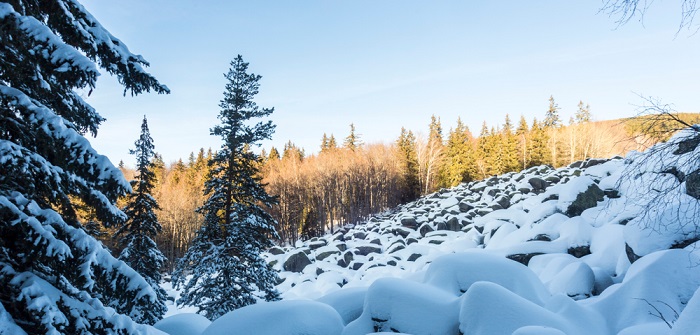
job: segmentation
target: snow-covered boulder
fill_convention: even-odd
[[[679,317],[673,325],[673,329],[669,335],[680,335],[691,334],[700,331],[700,288],[698,288],[681,313]]]
[[[616,333],[629,327],[641,324],[659,322],[660,317],[654,315],[659,313],[667,320],[674,320],[676,312],[682,311],[684,306],[691,298],[700,285],[700,258],[688,251],[679,249],[672,249],[653,253],[641,258],[630,267],[623,281],[608,288],[600,296],[581,301],[587,307],[598,311],[606,316],[610,328]]]
[[[347,324],[357,319],[362,313],[365,299],[367,292],[367,287],[355,287],[353,288],[344,288],[331,293],[317,299],[317,301],[324,303],[334,308],[339,314],[343,320],[344,324]]]
[[[536,275],[524,265],[501,256],[475,251],[471,252],[458,253],[441,256],[431,263],[425,275],[425,282],[433,286],[447,291],[455,295],[460,295],[468,291],[472,284],[481,281],[486,281],[495,283],[536,304],[543,305],[549,294]]]
[[[440,289],[427,285],[411,281],[391,278],[384,278],[374,282],[368,289],[362,315],[345,328],[342,335],[362,335],[373,332],[402,332],[415,335],[448,334],[458,334],[458,298],[454,295]]]
[[[201,335],[228,335],[234,333],[238,335],[277,335],[281,334],[292,335],[340,335],[343,328],[343,321],[337,311],[326,304],[314,301],[292,300],[285,301],[264,302],[244,307],[225,314],[213,322]]]
[[[164,332],[170,335],[201,335],[207,327],[211,325],[211,321],[199,314],[191,313],[182,313],[167,317],[154,324],[155,328]]]
[[[305,253],[301,251],[295,253],[288,257],[284,263],[283,267],[285,271],[296,272],[302,272],[306,266],[311,264],[311,261]]]

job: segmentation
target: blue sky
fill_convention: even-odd
[[[600,120],[632,116],[641,100],[636,94],[658,97],[682,111],[700,112],[700,96],[698,92],[700,37],[684,29],[677,35],[681,8],[667,0],[654,2],[642,23],[634,21],[620,27],[608,15],[598,13],[601,1],[425,1],[403,0],[308,1],[273,1],[85,0],[81,2],[110,31],[151,63],[150,71],[173,91],[171,95],[124,96],[115,79],[104,75],[88,100],[107,120],[91,143],[116,164],[120,159],[133,166],[129,150],[138,136],[143,115],[147,115],[157,150],[169,163],[203,147],[217,149],[221,142],[208,131],[217,123],[218,103],[221,98],[230,61],[239,53],[249,62],[251,71],[263,76],[257,102],[261,107],[276,107],[271,120],[278,126],[272,140],[262,145],[280,147],[289,140],[311,152],[317,151],[324,132],[342,140],[353,122],[365,142],[393,142],[403,127],[425,134],[432,113],[440,117],[446,133],[459,117],[477,134],[484,120],[490,125],[502,124],[507,113],[516,121],[522,113],[530,122],[534,116],[541,119],[553,94],[566,121],[573,114],[580,99],[589,104],[594,118]]]

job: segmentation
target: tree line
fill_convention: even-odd
[[[427,128],[427,135],[402,128],[399,137],[391,144],[364,144],[353,124],[347,137],[337,140],[334,135],[324,134],[320,141],[320,152],[310,155],[290,141],[281,149],[263,150],[258,161],[261,177],[268,193],[278,197],[278,203],[267,209],[278,224],[279,243],[291,243],[367,219],[372,215],[438,190],[471,181],[544,164],[558,167],[591,157],[608,157],[635,149],[642,149],[643,144],[635,136],[652,130],[640,127],[644,119],[634,118],[629,121],[592,121],[590,107],[583,102],[579,103],[573,116],[566,122],[561,121],[559,106],[552,96],[540,122],[537,118],[528,121],[522,115],[516,125],[508,114],[501,125],[483,124],[477,137],[460,119],[445,133],[439,117],[432,116]],[[214,152],[202,149],[196,153],[191,153],[186,161],[179,160],[167,166],[157,154],[153,166],[157,181],[153,193],[160,206],[156,212],[162,227],[162,233],[155,238],[166,259],[166,270],[173,270],[177,259],[184,255],[203,219],[196,211],[205,201],[203,187]],[[119,164],[126,176],[134,175],[132,171]],[[692,123],[695,114],[681,115]]]

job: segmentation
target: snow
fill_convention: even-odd
[[[521,297],[499,285],[489,282],[477,282],[471,286],[462,299],[459,320],[461,333],[467,335],[510,334],[523,326],[534,325],[552,327],[560,330],[565,328],[565,320],[541,306]]]
[[[447,291],[455,295],[460,295],[468,290],[474,282],[485,281],[495,283],[541,306],[549,294],[535,274],[523,265],[503,257],[483,252],[466,252],[441,256],[431,264],[425,275],[425,282],[431,285]]]
[[[673,329],[670,335],[680,335],[691,334],[700,330],[700,307],[700,288],[695,291],[693,296],[688,303],[673,326]]]
[[[677,334],[689,334],[697,331],[700,287],[700,256],[695,243],[683,249],[668,250],[672,245],[697,236],[696,209],[698,201],[684,194],[685,189],[667,177],[659,178],[655,168],[670,166],[652,160],[647,164],[641,161],[648,155],[642,152],[627,159],[614,159],[586,168],[567,167],[556,170],[540,167],[500,177],[497,184],[482,182],[466,184],[428,196],[377,217],[373,221],[349,227],[312,241],[300,241],[286,248],[284,254],[266,255],[279,271],[288,257],[297,252],[307,252],[312,263],[299,273],[281,271],[284,282],[277,286],[285,302],[315,299],[332,307],[342,320],[342,334],[517,334],[573,335],[594,334],[670,334],[671,330],[656,314],[654,307],[672,324],[676,320],[675,311],[681,315],[676,322]],[[607,196],[577,216],[566,212],[579,195],[595,185],[603,191],[618,191],[616,196]],[[534,177],[551,181],[545,191],[521,193],[520,189],[532,190],[527,180]],[[511,207],[495,210],[488,209],[503,195],[510,199]],[[413,218],[424,231],[401,226],[401,218]],[[449,220],[458,220],[460,231],[441,230]],[[670,186],[666,195],[657,196],[651,188]],[[367,245],[378,250],[365,255],[357,251]],[[631,179],[630,166],[637,166],[639,176]],[[522,255],[525,265],[508,258]],[[348,252],[353,256],[349,264],[342,264]],[[642,258],[630,259],[629,248]],[[653,225],[666,228],[651,231],[647,228]],[[316,259],[322,252],[326,258]],[[261,314],[250,318],[263,318]]]
[[[607,317],[609,326],[615,333],[629,327],[644,323],[659,322],[659,317],[653,315],[655,308],[668,320],[675,320],[675,313],[682,310],[700,285],[700,259],[686,250],[674,249],[656,252],[641,258],[631,265],[624,279],[621,283],[610,286],[598,296],[582,301],[585,306],[598,311]]]
[[[367,287],[356,287],[354,288],[345,288],[341,289],[317,299],[317,301],[324,303],[334,308],[342,318],[345,325],[357,319],[362,313],[365,299],[367,292]]]
[[[362,335],[377,329],[383,331],[403,332],[411,334],[454,334],[458,327],[457,318],[458,308],[457,310],[458,300],[456,296],[438,288],[407,280],[392,278],[384,278],[374,282],[368,289],[362,315],[346,327],[342,335]]]
[[[320,302],[296,300],[273,302],[263,302],[238,309],[223,315],[205,329],[202,335],[227,335],[233,332],[238,335],[277,335],[281,334],[296,335],[340,335],[343,328],[343,321],[334,308]]]
[[[5,309],[2,303],[0,301],[0,334],[26,335],[27,333],[18,326],[16,324],[11,316]],[[2,7],[0,7],[0,10],[2,10]]]
[[[183,313],[167,317],[153,325],[155,328],[170,335],[201,335],[204,331],[211,323],[207,318],[198,314],[190,313]]]
[[[567,335],[559,329],[543,326],[525,326],[518,329],[511,334],[514,335]]]

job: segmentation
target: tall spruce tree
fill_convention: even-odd
[[[467,126],[458,117],[456,128],[449,132],[445,153],[445,162],[442,172],[442,187],[452,187],[464,182],[468,182],[474,180],[476,176],[473,137]]]
[[[252,122],[252,120],[269,116],[274,109],[259,108],[253,99],[258,92],[260,76],[248,72],[248,65],[239,54],[231,63],[231,68],[225,76],[228,81],[221,101],[219,119],[223,123],[212,128],[211,134],[222,138],[223,145],[210,161],[211,171],[205,185],[205,192],[209,197],[199,211],[204,214],[205,220],[184,257],[179,262],[174,277],[177,286],[184,284],[180,304],[198,306],[199,312],[213,320],[232,310],[264,300],[277,300],[279,295],[275,288],[277,275],[262,257],[260,253],[273,245],[271,238],[278,238],[275,228],[276,221],[260,206],[269,206],[276,203],[276,199],[266,193],[258,172],[258,156],[249,149],[253,145],[260,146],[259,141],[270,138],[275,128],[271,121]],[[185,280],[187,274],[193,275]]]
[[[132,320],[149,322],[158,297],[147,281],[132,269],[116,259],[93,237],[88,234],[78,218],[77,207],[83,203],[100,223],[113,224],[123,221],[126,217],[113,203],[120,197],[131,189],[120,171],[104,156],[97,153],[84,136],[88,133],[95,135],[103,119],[81,96],[76,90],[94,90],[100,67],[117,78],[124,88],[133,95],[153,90],[159,93],[167,93],[168,89],[142,69],[149,64],[141,57],[130,52],[123,42],[112,35],[76,0],[34,1],[14,1],[0,2],[0,146],[0,315],[12,334],[123,334],[146,333],[145,327],[135,324]]]
[[[560,166],[561,152],[558,135],[559,129],[562,125],[562,122],[559,115],[560,108],[551,95],[549,101],[549,106],[544,119],[542,125],[548,136],[548,145],[550,153],[548,162],[554,167]]]
[[[526,169],[529,161],[528,154],[528,146],[530,135],[530,130],[524,115],[521,115],[519,123],[516,129],[515,134],[517,138],[518,144],[518,163],[519,161],[518,169],[522,170]]]
[[[519,171],[518,148],[518,139],[516,135],[513,131],[513,125],[509,115],[507,113],[501,135],[501,140],[503,172]]]
[[[439,182],[438,177],[444,162],[444,147],[442,129],[440,118],[433,115],[431,115],[431,121],[429,125],[429,132],[427,142],[423,153],[422,166],[423,174],[422,178],[424,183],[423,188],[424,195],[425,194],[436,190]]]
[[[145,321],[152,324],[162,317],[166,310],[165,301],[168,295],[159,285],[161,278],[160,271],[166,261],[165,257],[158,248],[154,240],[157,234],[161,232],[162,228],[156,216],[155,211],[160,209],[155,199],[151,196],[155,183],[156,176],[153,170],[153,164],[151,160],[154,156],[154,145],[148,128],[146,116],[144,116],[139,139],[135,143],[135,150],[130,150],[130,154],[135,155],[137,162],[137,173],[136,180],[130,182],[134,192],[128,197],[127,204],[122,211],[126,214],[127,219],[116,232],[115,238],[119,238],[119,245],[122,249],[119,258],[143,276],[157,294],[157,298],[149,314],[150,319]]]
[[[362,145],[361,139],[359,134],[356,133],[356,129],[354,123],[350,123],[350,133],[346,138],[344,144],[345,147],[353,151],[354,151],[359,147]]]
[[[400,135],[396,143],[398,151],[401,170],[401,180],[400,193],[399,197],[401,202],[404,203],[415,200],[419,197],[421,192],[418,159],[416,151],[416,139],[412,131],[407,130],[402,126]]]
[[[546,164],[549,153],[547,144],[549,140],[549,137],[546,131],[538,120],[534,117],[530,132],[530,140],[528,143],[528,167],[536,166]]]

